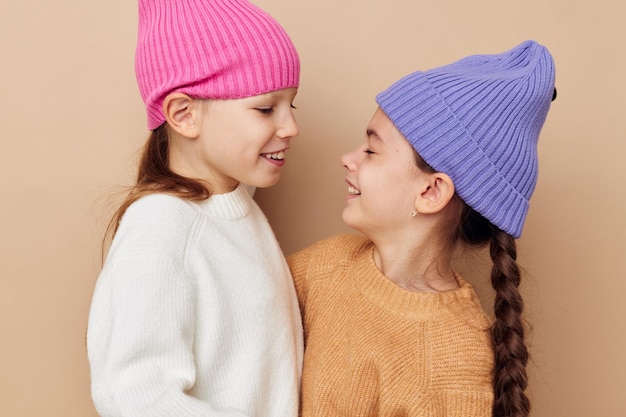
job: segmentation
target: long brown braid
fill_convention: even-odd
[[[517,254],[515,240],[512,236],[496,227],[478,213],[463,203],[463,212],[459,226],[459,239],[468,245],[479,247],[490,243],[490,254],[493,264],[491,272],[491,282],[496,294],[494,305],[495,321],[492,327],[491,335],[495,361],[493,375],[494,401],[492,417],[527,417],[530,411],[530,403],[525,393],[528,383],[526,368],[529,355],[524,339],[524,324],[522,318],[523,302],[519,289],[521,278],[520,269],[516,261]]]
[[[496,320],[492,329],[492,339],[495,356],[494,385],[495,399],[493,411],[493,416],[527,417],[530,410],[530,403],[524,392],[528,383],[526,368],[528,360],[528,353],[524,340],[524,328],[522,320],[523,303],[519,288],[521,277],[520,270],[516,260],[516,246],[514,238],[499,229],[495,234],[490,246],[490,253],[494,264],[491,274],[492,285],[496,293],[494,308]]]

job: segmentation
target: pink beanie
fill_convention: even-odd
[[[139,30],[135,61],[136,76],[140,92],[146,106],[149,130],[154,130],[164,123],[165,119],[162,109],[163,100],[171,92],[181,92],[197,98],[214,99],[228,99],[248,97],[299,85],[300,64],[297,52],[291,40],[279,23],[268,14],[247,0],[139,0]]]

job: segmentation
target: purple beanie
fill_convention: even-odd
[[[212,99],[228,99],[248,97],[290,87],[297,87],[299,83],[300,65],[298,54],[291,40],[279,23],[268,14],[247,0],[139,0],[139,29],[135,60],[136,76],[140,92],[146,106],[149,130],[154,130],[165,121],[162,109],[163,100],[170,92],[181,92],[197,98]]]
[[[401,79],[376,97],[377,103],[419,154],[434,170],[448,174],[453,180],[457,193],[466,203],[496,226],[516,238],[520,237],[529,206],[529,200],[536,184],[538,171],[537,141],[555,91],[555,71],[553,59],[546,48],[533,41],[527,41],[502,54],[469,56],[451,64],[422,72],[418,71]]]

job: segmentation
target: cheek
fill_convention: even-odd
[[[367,173],[369,182],[377,188],[382,189],[391,193],[403,188],[407,181],[407,174],[402,172],[399,168],[390,164],[370,171]]]
[[[270,143],[273,136],[273,131],[262,126],[258,126],[258,128],[256,129],[241,130],[240,141],[239,147],[241,148],[241,151],[247,154],[260,154],[268,145]]]
[[[229,157],[236,159],[249,159],[258,157],[264,143],[254,138],[259,136],[257,131],[255,136],[254,132],[243,131],[240,129],[238,133],[229,138],[230,140],[226,145],[228,148]]]
[[[398,169],[394,169],[386,173],[380,175],[375,179],[378,190],[383,190],[381,196],[389,201],[392,208],[397,208],[403,210],[407,203],[412,206],[412,201],[415,197],[414,180],[416,179],[406,171],[403,171]]]

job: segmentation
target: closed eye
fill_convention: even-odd
[[[274,112],[274,107],[272,106],[262,106],[260,107],[256,107],[255,109],[260,112],[264,114],[268,115]],[[290,104],[290,108],[293,109],[297,109],[295,108],[297,107],[292,104]]]

